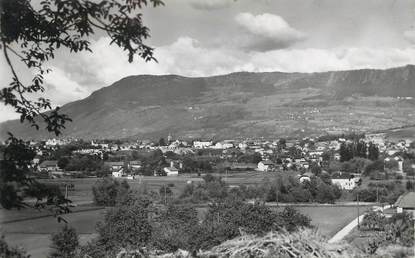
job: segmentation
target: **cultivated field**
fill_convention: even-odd
[[[49,251],[50,239],[50,234],[58,231],[63,224],[57,222],[56,218],[49,216],[47,211],[41,211],[25,209],[18,211],[0,211],[0,230],[5,235],[8,242],[14,245],[18,245],[24,247],[35,258],[45,257]],[[48,182],[73,183],[76,190],[69,192],[69,198],[80,205],[74,208],[72,213],[62,216],[67,220],[69,224],[75,228],[80,235],[81,242],[85,243],[93,237],[96,232],[95,227],[96,223],[104,218],[105,209],[97,207],[91,204],[93,200],[91,189],[97,178],[88,178],[86,179],[70,179],[44,180]],[[302,213],[308,215],[312,220],[312,224],[316,226],[321,234],[329,238],[333,235],[357,216],[357,211],[356,207],[350,206],[294,206]],[[133,190],[142,187],[146,187],[150,190],[158,191],[162,185],[174,185],[173,192],[179,193],[188,181],[196,182],[200,182],[204,179],[193,174],[188,176],[172,177],[144,177],[139,180],[127,180]],[[255,172],[242,172],[225,175],[221,175],[227,183],[231,185],[250,184],[259,184],[273,175]],[[197,208],[200,213],[204,212],[207,208]],[[361,207],[361,213],[366,208]]]
[[[164,177],[144,176],[139,179],[127,180],[127,181],[133,190],[137,190],[142,187],[146,187],[148,190],[152,190],[158,192],[161,186],[166,185],[170,185],[170,187],[175,194],[179,193],[188,182],[189,181],[194,183],[203,182],[202,177],[195,174],[188,174],[176,177]],[[41,180],[42,182],[57,183],[57,184],[72,183],[75,187],[74,191],[69,191],[69,197],[74,203],[83,204],[91,203],[93,201],[92,190],[91,192],[92,187],[98,179],[96,178],[84,178],[80,179],[59,179]],[[213,174],[213,175],[222,177],[224,181],[230,185],[252,185],[262,183],[266,178],[270,178],[277,175],[273,173],[253,172],[237,172],[239,173],[217,174]]]

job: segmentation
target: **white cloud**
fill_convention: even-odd
[[[285,48],[305,39],[305,34],[293,28],[280,16],[266,13],[258,15],[254,15],[250,13],[240,13],[235,16],[235,20],[248,34],[248,38],[249,42],[246,43],[246,47],[256,50],[266,51],[268,50]]]
[[[10,106],[6,106],[2,103],[0,103],[0,122],[1,122],[13,119],[17,119],[19,118],[19,114],[15,112],[13,108]]]
[[[90,91],[94,90],[98,87],[107,86],[118,80],[129,75],[148,74],[176,74],[184,76],[209,76],[240,71],[254,71],[258,72],[267,71],[298,72],[321,72],[331,70],[340,70],[370,68],[377,68],[381,69],[411,64],[415,64],[415,48],[345,48],[341,47],[328,49],[309,48],[299,49],[280,49],[263,52],[248,52],[240,49],[230,48],[208,48],[203,46],[195,39],[188,37],[180,37],[172,44],[156,47],[155,56],[159,62],[148,62],[138,59],[132,63],[128,63],[126,53],[114,46],[108,46],[110,40],[106,37],[93,42],[91,46],[93,53],[82,53],[70,58],[76,58],[78,64],[59,68],[65,70],[65,74],[58,70],[57,77],[64,76],[63,82],[55,81],[54,84],[71,85],[70,92],[75,95],[74,90],[78,87]],[[66,61],[65,64],[71,64],[71,61]],[[81,74],[79,70],[85,71]],[[68,80],[74,81],[72,84]]]
[[[196,9],[203,10],[214,10],[221,9],[229,7],[232,2],[232,0],[191,0],[189,4],[194,8]]]
[[[45,93],[47,98],[53,99],[53,105],[61,105],[73,100],[81,99],[89,95],[89,91],[90,90],[86,89],[77,82],[71,78],[70,78],[68,74],[61,69],[57,67],[50,67],[52,71],[44,76],[44,78],[46,89]]]
[[[415,45],[415,30],[408,30],[404,32],[404,37],[409,43],[410,41],[410,43]]]

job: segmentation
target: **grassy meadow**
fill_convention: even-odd
[[[50,235],[55,232],[59,231],[63,224],[57,222],[50,212],[31,209],[21,209],[23,210],[0,211],[0,231],[6,236],[6,240],[11,244],[20,246],[29,251],[33,258],[41,257],[45,257],[49,251],[50,239]],[[70,225],[74,227],[80,235],[81,243],[85,243],[94,237],[96,223],[104,218],[106,209],[94,206],[91,188],[98,179],[94,178],[87,178],[83,179],[65,179],[43,180],[44,182],[63,183],[73,183],[75,186],[74,190],[69,192],[69,198],[79,205],[72,209],[72,213],[63,215]],[[357,211],[356,207],[350,206],[293,206],[302,213],[310,217],[313,225],[317,227],[320,233],[328,238],[332,236],[339,230],[346,225],[357,216]],[[164,185],[170,185],[174,194],[178,194],[189,181],[196,182],[200,182],[204,179],[195,175],[186,175],[188,176],[170,177],[143,177],[140,179],[128,180],[129,184],[134,191],[142,187],[158,192],[159,188]],[[259,184],[265,180],[269,180],[274,174],[270,174],[257,172],[241,172],[237,173],[222,174],[223,179],[230,185],[239,185],[243,184],[248,185]],[[207,208],[202,207],[197,209],[202,217]],[[365,209],[362,206],[361,212]],[[276,209],[283,209],[279,207]]]

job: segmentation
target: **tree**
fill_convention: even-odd
[[[59,159],[57,165],[58,163],[59,168],[61,169],[65,169],[66,167],[69,163],[69,159],[65,157],[63,157]]]
[[[156,6],[163,4],[160,0],[142,0],[121,2],[113,0],[97,2],[88,0],[83,1],[63,0],[48,0],[42,1],[39,8],[34,8],[28,0],[3,0],[1,4],[1,42],[4,56],[12,72],[12,82],[9,87],[2,88],[0,99],[7,105],[11,105],[20,116],[21,121],[27,121],[35,127],[39,129],[39,123],[36,117],[40,116],[45,123],[48,131],[60,134],[66,122],[71,120],[66,116],[58,114],[59,108],[49,113],[41,112],[52,107],[50,101],[44,98],[33,101],[28,98],[29,93],[44,92],[43,81],[43,76],[50,71],[44,67],[45,62],[54,58],[56,49],[65,48],[72,52],[91,51],[88,38],[98,30],[106,32],[111,39],[111,44],[115,44],[128,52],[128,61],[132,62],[135,54],[147,61],[154,60],[153,49],[142,42],[149,37],[149,29],[142,22],[142,15],[135,12],[149,2]],[[28,85],[24,85],[13,66],[10,54],[12,54],[29,69],[35,72],[32,82]]]
[[[353,155],[350,144],[342,143],[340,147],[339,153],[340,155],[340,161],[343,162],[347,161],[353,158]]]
[[[3,208],[8,209],[16,207],[20,208],[24,206],[23,197],[28,185],[31,169],[30,171],[31,162],[35,155],[35,151],[21,140],[15,138],[11,138],[6,142],[6,147],[3,151],[4,160],[0,160],[0,202]],[[34,186],[32,183],[28,186]]]
[[[371,230],[380,231],[384,230],[386,219],[384,215],[381,212],[377,211],[372,211],[367,214],[364,217],[360,225],[360,230]]]
[[[121,200],[128,194],[130,187],[126,180],[122,181],[121,183],[115,179],[108,177],[101,179],[96,181],[96,182],[92,188],[93,195],[94,201],[97,205],[106,206],[115,206],[117,202]]]
[[[90,256],[95,257],[115,257],[115,254],[122,248],[134,248],[134,249],[147,246],[150,242],[153,229],[150,220],[150,213],[152,209],[152,202],[144,196],[140,196],[136,198],[128,198],[118,206],[108,211],[105,216],[104,221],[97,224],[98,237],[84,248],[84,252]]]
[[[287,231],[291,232],[303,227],[311,227],[311,219],[305,215],[302,214],[295,209],[291,207],[287,207],[279,214],[282,220],[282,224]]]
[[[415,174],[415,169],[412,167],[415,163],[413,160],[405,159],[403,162],[403,172],[406,173],[407,176],[414,176]]]
[[[278,144],[279,148],[284,149],[285,149],[286,145],[286,139],[282,138],[280,138],[278,142]]]
[[[115,44],[127,52],[129,62],[132,62],[135,55],[147,61],[154,60],[153,48],[143,43],[149,36],[149,29],[142,23],[142,14],[137,11],[147,4],[151,4],[155,7],[163,4],[161,0],[139,0],[122,2],[114,0],[103,1],[83,0],[47,0],[40,2],[39,8],[34,8],[29,0],[2,0],[0,4],[0,35],[1,43],[0,48],[12,74],[11,83],[0,90],[0,101],[13,108],[20,116],[20,122],[25,122],[38,130],[42,125],[49,132],[60,135],[66,123],[72,121],[67,115],[61,114],[59,106],[53,109],[50,101],[43,97],[35,98],[33,97],[45,91],[43,84],[44,75],[52,70],[45,68],[45,63],[55,57],[56,49],[66,49],[71,52],[91,51],[88,39],[98,30],[104,31],[111,39],[111,44]],[[2,170],[7,167],[9,175],[3,177],[0,186],[2,194],[1,205],[5,208],[21,207],[23,202],[20,192],[22,186],[30,187],[35,180],[29,177],[22,165],[28,159],[20,160],[21,156],[9,156],[1,166]],[[15,68],[15,61],[20,62],[34,75],[30,83],[25,83]],[[7,146],[25,145],[10,133]]]
[[[379,157],[379,149],[376,145],[371,142],[369,145],[368,149],[369,155],[368,153],[368,158],[373,161],[377,160]]]
[[[319,176],[321,174],[322,170],[322,168],[317,164],[319,163],[314,162],[312,163],[311,164],[310,168],[311,174],[312,172],[315,176]]]
[[[79,246],[79,242],[77,234],[74,228],[68,227],[70,226],[65,225],[60,232],[56,233],[52,235],[52,244],[51,246],[52,250],[49,256],[49,257],[54,258],[71,258],[75,256],[77,249]]]
[[[199,230],[199,221],[197,212],[194,207],[187,205],[169,205],[165,211],[162,211],[161,215],[155,220],[151,244],[158,249],[170,252],[174,252],[178,249],[192,250],[194,247],[193,238]]]
[[[165,142],[164,138],[160,138],[158,144],[160,146],[166,146],[166,142]]]

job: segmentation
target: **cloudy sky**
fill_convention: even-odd
[[[108,85],[128,75],[147,74],[177,74],[185,76],[207,76],[238,71],[253,71],[314,72],[368,68],[377,68],[381,69],[411,64],[415,64],[415,1],[409,0],[238,0],[165,0],[165,6],[156,8],[147,7],[143,10],[145,23],[151,30],[151,38],[146,42],[156,48],[155,55],[159,63],[138,61],[131,64],[127,63],[127,55],[119,49],[109,45],[109,39],[103,34],[96,35],[92,40],[93,53],[70,54],[64,51],[58,53],[56,59],[47,64],[54,71],[46,76],[46,94],[57,106],[86,97],[93,91]],[[0,61],[0,83],[4,84],[9,82],[10,75],[2,57]],[[11,110],[0,106],[0,121],[17,117]],[[27,75],[27,71],[19,66],[19,72]]]

